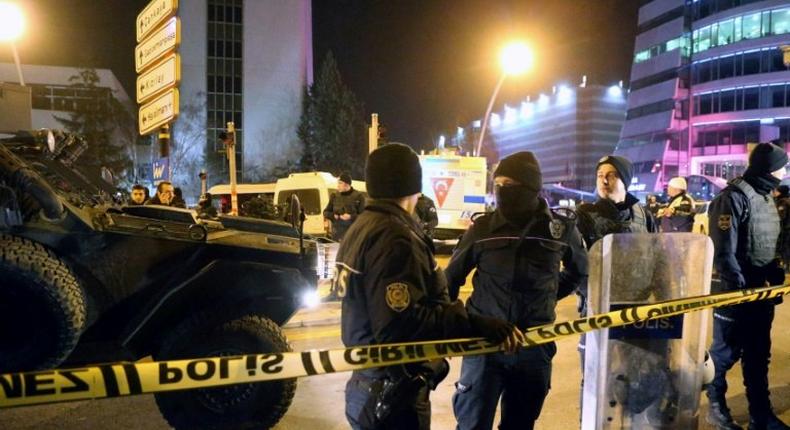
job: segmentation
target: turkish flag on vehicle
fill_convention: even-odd
[[[452,185],[454,181],[454,178],[431,178],[432,182],[433,191],[437,201],[439,208],[442,208],[446,198]]]

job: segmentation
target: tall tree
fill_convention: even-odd
[[[68,117],[54,117],[67,131],[82,135],[88,141],[88,147],[81,157],[80,163],[91,170],[98,171],[103,167],[109,168],[120,179],[130,172],[132,165],[129,153],[138,138],[136,131],[136,123],[133,112],[114,97],[110,88],[100,86],[100,78],[94,69],[81,69],[77,74],[69,78],[70,86],[74,92],[74,97],[66,108],[70,112]]]
[[[364,119],[362,105],[350,89],[343,83],[334,56],[329,51],[323,62],[316,80],[306,91],[303,104],[303,110],[298,129],[298,135],[304,146],[301,167],[305,170],[318,170],[336,173],[347,171],[357,178],[364,174],[364,163],[367,147],[367,127]]]

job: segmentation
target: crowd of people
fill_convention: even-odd
[[[684,177],[671,178],[667,186],[668,202],[662,206],[653,195],[644,205],[626,189],[633,175],[632,162],[621,156],[604,156],[596,166],[596,202],[581,204],[575,211],[551,209],[541,195],[543,181],[540,164],[532,152],[519,152],[502,159],[493,174],[497,208],[476,218],[459,242],[444,272],[435,260],[432,233],[438,222],[434,203],[422,193],[422,171],[417,154],[408,146],[390,143],[370,153],[364,170],[368,196],[353,187],[351,175],[340,174],[337,188],[323,212],[326,233],[340,242],[332,297],[342,299],[341,336],[347,347],[456,338],[483,337],[503,345],[503,352],[464,358],[452,403],[459,429],[492,429],[498,404],[501,408],[500,429],[533,429],[550,389],[555,343],[523,348],[525,329],[554,322],[557,301],[572,294],[579,295],[579,315],[587,315],[588,250],[606,235],[616,233],[692,232],[695,208]],[[762,142],[751,152],[748,168],[715,197],[709,206],[709,233],[714,245],[714,267],[721,281],[714,284],[714,293],[784,283],[790,233],[790,189],[780,185],[789,158],[782,147]],[[751,430],[790,430],[774,413],[770,401],[768,375],[774,307],[782,301],[761,301],[716,309],[713,314],[713,341],[709,351],[715,367],[713,381],[705,387],[710,406],[704,419],[716,429],[735,430],[743,428],[732,419],[727,403],[726,373],[741,360]],[[426,429],[430,427],[430,391],[449,373],[446,359],[428,362],[353,372],[346,386],[346,417],[353,429]],[[181,194],[170,182],[160,182],[152,198],[145,187],[134,185],[128,204],[186,207]],[[459,299],[459,290],[474,269],[473,292],[464,304]],[[203,196],[197,210],[209,211],[211,196]],[[583,336],[579,343],[583,369],[585,341]]]
[[[557,349],[553,343],[521,349],[524,329],[554,322],[557,301],[573,293],[580,295],[580,314],[587,313],[588,248],[609,233],[689,232],[695,208],[683,178],[671,179],[668,189],[670,200],[664,208],[649,200],[645,206],[626,190],[634,171],[628,159],[613,155],[602,158],[596,167],[596,202],[581,205],[573,212],[551,209],[540,195],[542,180],[540,165],[531,152],[519,152],[501,160],[493,175],[497,209],[477,218],[459,242],[444,273],[436,264],[432,240],[415,214],[421,195],[421,169],[417,155],[407,146],[392,143],[373,151],[368,158],[365,177],[370,200],[343,219],[333,208],[324,214],[329,222],[348,221],[337,257],[336,289],[342,299],[341,334],[347,347],[480,336],[503,344],[503,352],[464,358],[452,402],[459,429],[492,429],[497,405],[501,407],[500,429],[533,429],[550,388],[552,359]],[[710,236],[714,244],[714,266],[722,281],[715,284],[713,293],[785,283],[781,260],[777,255],[783,219],[790,209],[788,190],[778,187],[788,160],[785,150],[768,142],[755,147],[744,175],[733,180],[710,204]],[[704,419],[716,429],[742,429],[731,417],[726,400],[726,373],[740,359],[749,408],[749,429],[790,429],[773,412],[768,391],[768,366],[775,301],[763,301],[716,309],[713,320],[714,332],[710,353],[715,367],[713,382],[705,386],[710,405]],[[449,363],[441,359],[414,365],[354,371],[346,386],[346,418],[353,429],[426,429],[430,427],[430,391],[447,375]],[[465,304],[458,300],[459,289],[474,268],[473,291]],[[782,196],[780,210],[770,197],[773,191]],[[401,391],[396,395],[381,396],[394,386]]]

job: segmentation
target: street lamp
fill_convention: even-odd
[[[9,42],[11,46],[19,78],[20,85],[25,86],[21,68],[21,64],[16,46],[14,42],[21,36],[24,30],[24,17],[22,11],[16,4],[8,2],[0,2],[0,41]]]
[[[519,75],[525,73],[533,66],[534,60],[533,52],[529,46],[522,42],[514,42],[505,46],[500,55],[500,62],[502,69],[501,75],[495,87],[487,108],[484,118],[475,152],[475,156],[480,156],[482,145],[493,105],[503,83],[507,76],[512,75]]]

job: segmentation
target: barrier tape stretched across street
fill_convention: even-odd
[[[0,408],[78,400],[105,398],[179,390],[215,387],[232,384],[268,381],[363,369],[442,358],[499,352],[500,346],[481,339],[461,339],[456,340],[404,343],[323,350],[190,359],[155,362],[105,364],[87,367],[0,375]],[[701,296],[633,307],[573,320],[555,323],[528,329],[525,333],[525,348],[599,329],[608,328],[677,315],[693,311],[781,297],[790,292],[790,285],[784,285]]]

